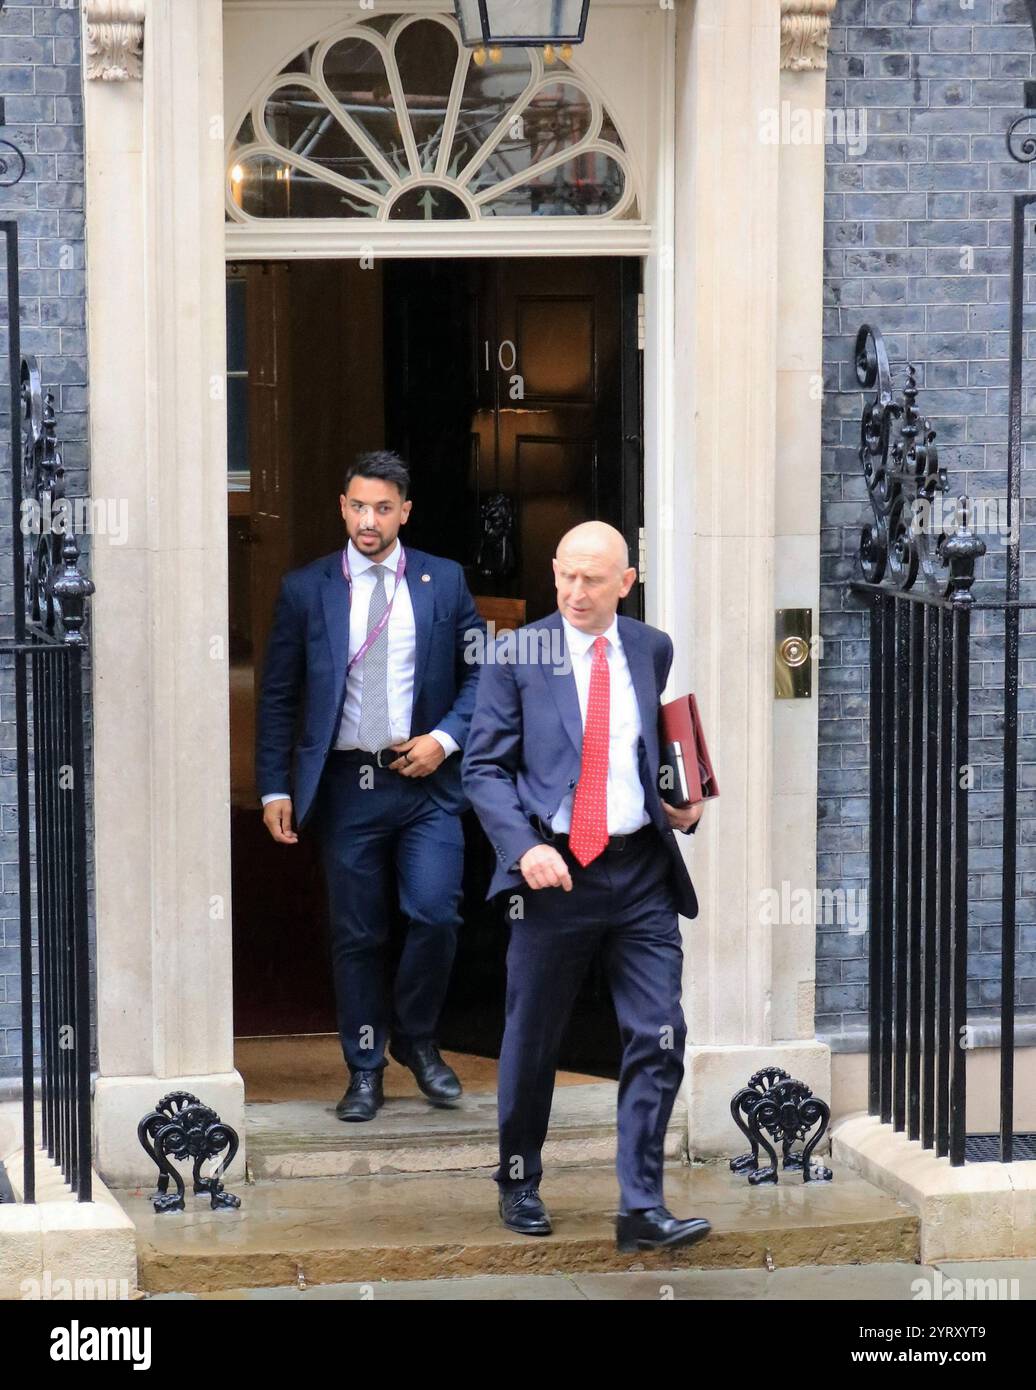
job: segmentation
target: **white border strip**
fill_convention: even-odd
[[[592,217],[545,217],[491,218],[478,222],[386,222],[363,218],[347,226],[337,219],[285,219],[265,219],[260,225],[226,223],[226,255],[229,260],[388,257],[403,258],[588,255],[647,255],[656,249],[651,225],[634,221],[602,223]],[[304,220],[304,236],[298,230]]]

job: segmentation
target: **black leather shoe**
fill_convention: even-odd
[[[352,1072],[349,1087],[337,1105],[335,1112],[339,1119],[345,1121],[367,1121],[373,1119],[384,1102],[382,1074],[382,1070],[378,1068],[369,1070],[361,1069]]]
[[[677,1219],[664,1207],[660,1207],[618,1215],[616,1225],[617,1247],[621,1253],[688,1246],[702,1239],[711,1232],[711,1224],[703,1218]]]
[[[505,1226],[522,1235],[542,1236],[552,1234],[552,1224],[548,1213],[536,1189],[501,1189],[498,1204],[499,1212]]]
[[[434,1042],[425,1041],[403,1045],[393,1045],[390,1049],[392,1057],[412,1071],[423,1094],[434,1104],[448,1107],[462,1095],[462,1086],[454,1071],[443,1060]]]

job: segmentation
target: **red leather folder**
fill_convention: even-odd
[[[663,704],[660,709],[660,742],[662,758],[660,785],[663,797],[675,806],[684,806],[711,799],[719,795],[719,789],[708,750],[695,695],[691,693]]]

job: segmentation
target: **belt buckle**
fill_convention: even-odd
[[[625,849],[630,836],[626,834],[622,834],[610,837],[608,848],[619,853]]]
[[[390,754],[393,761],[399,756],[393,748],[387,747],[378,750],[374,755],[376,766],[380,769],[385,769],[390,765],[382,762],[382,754],[386,752]]]

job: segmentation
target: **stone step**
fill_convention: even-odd
[[[457,1106],[446,1109],[432,1107],[421,1096],[390,1096],[374,1120],[359,1124],[342,1122],[334,1115],[334,1101],[281,1101],[273,1104],[249,1103],[246,1107],[247,1159],[249,1176],[257,1180],[476,1170],[497,1163],[497,1096],[491,1092],[465,1094]],[[555,1092],[544,1162],[549,1167],[613,1162],[615,1151],[616,1082],[559,1086]],[[686,1124],[683,1105],[676,1106],[667,1134],[666,1153],[671,1158],[682,1157]]]
[[[755,1268],[915,1261],[919,1252],[918,1220],[914,1213],[847,1170],[836,1170],[834,1182],[805,1184],[794,1174],[779,1185],[754,1188],[723,1165],[669,1165],[666,1198],[675,1213],[707,1216],[714,1228],[710,1238],[684,1252],[620,1255],[613,1242],[618,1193],[610,1166],[558,1167],[547,1172],[542,1190],[555,1222],[552,1237],[517,1237],[499,1223],[490,1171],[277,1180],[239,1186],[240,1210],[212,1212],[205,1198],[188,1196],[188,1211],[156,1216],[146,1193],[117,1193],[137,1230],[140,1287],[147,1291],[197,1293],[231,1289],[466,1276],[486,1274],[538,1274],[686,1268]]]

